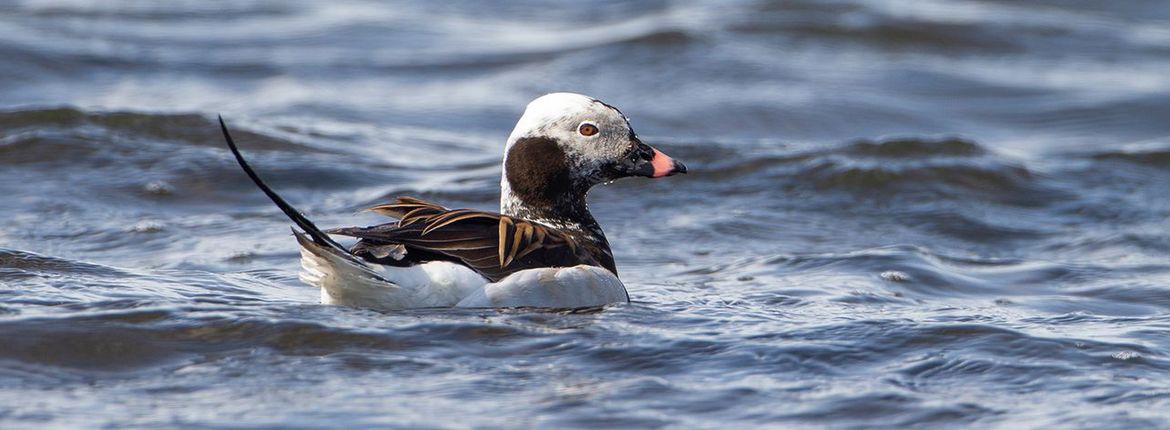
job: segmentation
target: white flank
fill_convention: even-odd
[[[465,266],[448,262],[432,262],[410,267],[395,267],[357,262],[307,240],[301,240],[302,267],[301,280],[321,288],[322,303],[387,310],[435,307],[515,307],[582,308],[628,301],[625,287],[615,275],[603,268],[583,265],[563,268],[539,268],[517,272],[494,284]]]

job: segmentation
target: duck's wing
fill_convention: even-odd
[[[395,202],[370,208],[376,212],[398,218],[399,222],[367,227],[352,227],[327,230],[327,233],[355,237],[363,240],[352,250],[360,256],[363,250],[378,249],[386,250],[382,256],[399,251],[397,258],[403,261],[412,262],[440,259],[460,262],[494,282],[521,270],[544,267],[569,267],[582,264],[598,266],[598,262],[571,236],[559,230],[529,221],[491,212],[464,209],[450,210],[429,202],[412,198],[399,198]]]

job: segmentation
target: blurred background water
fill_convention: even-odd
[[[154,427],[199,428],[445,427],[802,427],[1143,428],[1170,426],[1170,29],[1170,5],[1163,1],[996,0],[774,1],[521,2],[95,1],[0,1],[0,428]],[[502,143],[528,100],[551,91],[585,92],[622,108],[644,139],[688,164],[691,174],[659,181],[629,180],[593,191],[591,206],[610,237],[633,303],[585,313],[502,310],[378,312],[317,304],[318,291],[296,281],[297,251],[286,221],[239,172],[216,133],[215,114],[224,114],[253,162],[273,186],[324,226],[373,223],[358,209],[404,193],[459,207],[496,208]]]

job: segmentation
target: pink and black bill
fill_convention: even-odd
[[[618,169],[627,175],[657,178],[688,173],[685,165],[662,152],[642,142],[635,136],[631,136],[631,141],[635,144],[630,156],[629,162],[621,164]]]

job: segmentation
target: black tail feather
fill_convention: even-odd
[[[234,155],[239,165],[255,184],[299,227],[319,245],[340,251],[345,255],[349,255],[348,251],[322,231],[296,209],[288,203],[263,182],[257,174],[245,160],[239,151],[227,128],[221,115],[219,118],[220,125],[228,146]]]

